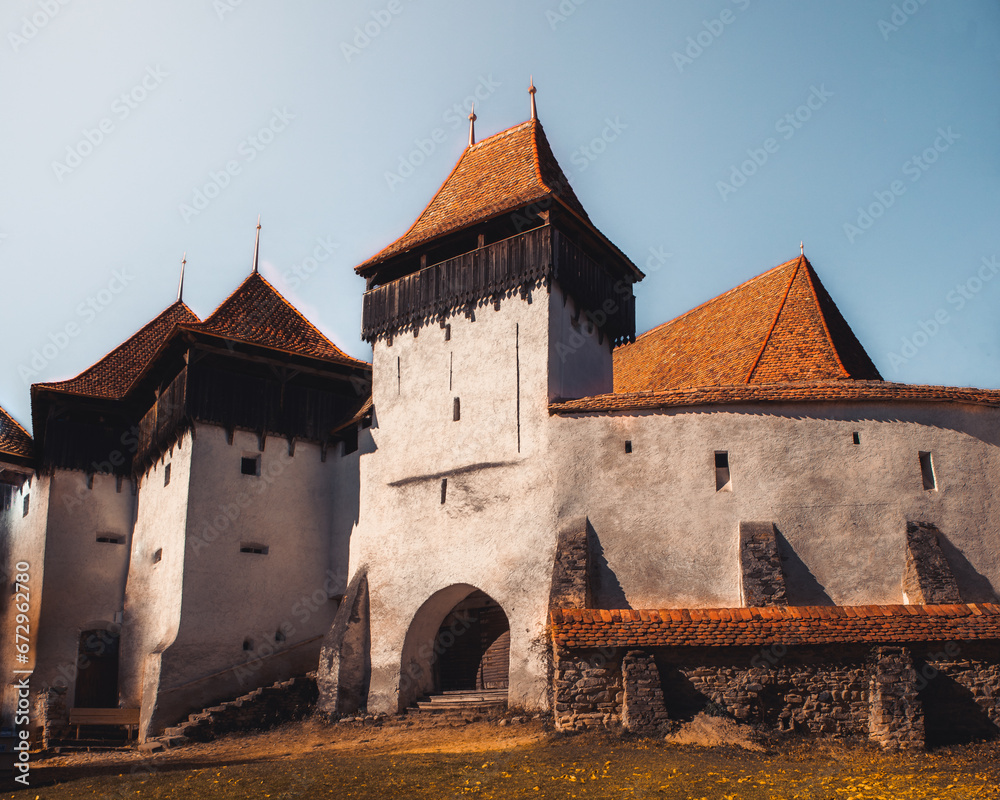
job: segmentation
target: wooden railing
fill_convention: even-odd
[[[363,305],[362,336],[368,341],[414,328],[458,310],[497,300],[515,291],[525,291],[548,283],[554,279],[588,312],[588,316],[617,343],[634,339],[634,298],[629,280],[618,281],[599,263],[588,255],[570,239],[550,225],[540,227],[430,266],[365,292]]]

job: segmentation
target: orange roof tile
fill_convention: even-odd
[[[33,388],[101,398],[120,399],[124,397],[134,382],[146,369],[163,343],[167,340],[177,324],[199,321],[197,317],[182,301],[177,301],[148,323],[131,337],[89,368],[72,379],[57,382],[33,384]]]
[[[214,335],[233,340],[352,366],[368,367],[367,363],[348,356],[328,339],[258,273],[253,273],[204,321],[180,326],[187,330]]]
[[[18,459],[31,458],[33,454],[32,436],[0,406],[0,458],[7,456],[12,456]]]
[[[822,285],[808,260],[802,256],[772,269],[674,319],[639,336],[636,341],[618,348],[614,354],[614,388],[615,392],[660,391],[680,388],[829,380],[881,380],[881,376]]]
[[[956,403],[1000,407],[1000,390],[994,390],[901,384],[881,381],[807,381],[779,384],[746,384],[730,386],[713,386],[646,392],[614,393],[553,402],[549,406],[550,414],[630,412],[657,409],[701,406],[768,403],[839,402],[931,402]]]
[[[378,264],[438,237],[548,198],[555,198],[590,225],[589,219],[551,151],[540,122],[533,119],[478,142],[465,150],[445,182],[406,233],[356,269],[358,273],[365,274]]]
[[[555,610],[551,612],[552,631],[555,642],[564,646],[584,648],[680,646],[757,646],[769,644],[834,643],[887,643],[891,642],[1000,639],[1000,604],[976,605],[830,607],[785,607],[718,609],[674,609],[659,612],[660,621],[645,621],[624,625],[614,620],[614,612],[593,609]]]

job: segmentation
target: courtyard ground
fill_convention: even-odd
[[[329,726],[307,720],[262,733],[238,735],[145,757],[135,751],[65,754],[34,761],[30,788],[2,795],[17,800],[76,800],[80,798],[340,798],[390,798],[394,800],[458,798],[656,798],[708,800],[794,798],[845,800],[852,798],[949,798],[975,800],[1000,798],[1000,742],[948,748],[914,756],[884,754],[865,742],[849,743],[798,739],[764,741],[754,751],[731,745],[709,747],[664,742],[661,738],[622,738],[604,734],[558,735],[538,721],[504,727],[482,723],[455,728],[343,725]]]

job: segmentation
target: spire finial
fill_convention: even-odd
[[[529,89],[531,114],[530,118],[533,120],[537,119],[536,101],[535,100],[536,89],[533,84],[533,76],[531,76],[529,82]]]
[[[184,281],[184,275],[186,263],[186,251],[185,251],[182,258],[178,291],[177,298],[177,302],[182,302],[183,289]]]
[[[804,246],[803,241],[800,241],[800,255],[804,255]]]
[[[261,227],[260,220],[260,215],[259,213],[256,229],[256,234],[253,258],[252,273],[257,274],[258,272],[259,240]]]
[[[469,141],[469,147],[473,146],[475,143],[475,133],[474,124],[477,118],[474,111],[474,102],[471,107],[470,114],[468,118],[470,122]]]

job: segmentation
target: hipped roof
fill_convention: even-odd
[[[19,460],[32,458],[33,448],[32,438],[25,428],[15,421],[10,414],[0,407],[0,461],[6,456]]]

